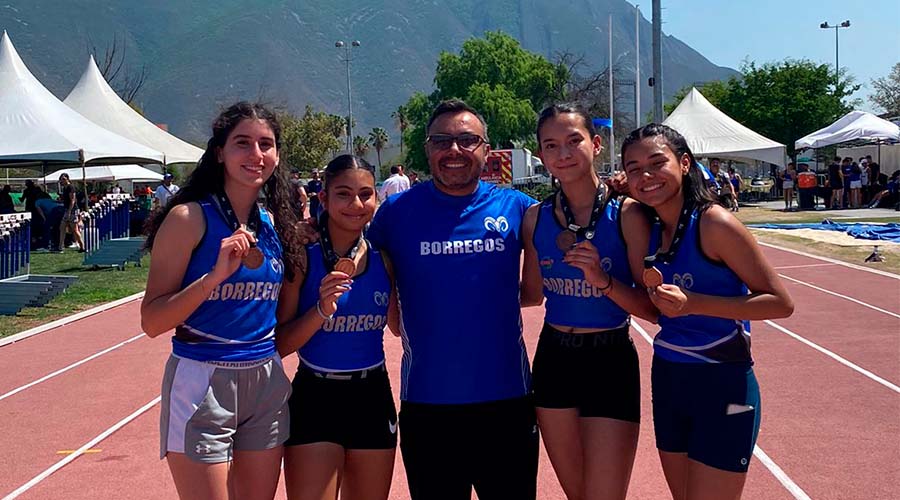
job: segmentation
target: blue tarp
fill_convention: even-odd
[[[771,224],[751,224],[750,227],[769,229],[809,229],[839,231],[844,232],[858,239],[862,239],[886,241],[900,243],[900,223],[875,224],[859,223],[839,223],[826,219],[821,223]]]

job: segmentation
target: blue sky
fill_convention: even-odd
[[[716,64],[738,69],[745,58],[758,63],[780,61],[786,58],[802,58],[834,65],[835,56],[834,29],[822,30],[819,26],[824,20],[832,25],[849,19],[852,27],[839,29],[840,66],[848,70],[864,87],[853,96],[864,98],[863,109],[872,111],[873,107],[866,97],[872,92],[870,82],[874,78],[886,76],[894,64],[900,61],[900,0],[869,0],[862,2],[846,0],[662,0],[663,31],[682,40]],[[632,4],[638,3],[643,16],[649,20],[652,12],[650,0],[630,0]]]

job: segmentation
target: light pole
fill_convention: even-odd
[[[839,84],[839,47],[838,43],[839,37],[838,33],[840,28],[850,28],[850,20],[846,20],[837,25],[830,25],[827,21],[820,24],[820,28],[825,29],[835,29],[835,92]]]
[[[348,153],[352,154],[353,141],[352,128],[352,100],[350,76],[351,51],[352,47],[359,47],[362,43],[356,39],[348,44],[340,40],[335,42],[335,47],[345,49],[345,55],[344,60],[346,63],[346,71],[348,103],[347,130],[347,149]]]

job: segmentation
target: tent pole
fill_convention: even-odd
[[[82,149],[79,153],[79,158],[82,169],[82,173],[83,175],[82,179],[83,185],[83,191],[85,202],[85,208],[89,208],[89,201],[86,180],[86,168],[83,151]]]
[[[46,163],[47,162],[43,161],[41,162],[42,182],[44,191],[46,192],[46,175],[45,171],[46,167]]]

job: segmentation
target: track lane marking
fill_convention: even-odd
[[[157,397],[115,424],[77,449],[71,454],[62,459],[4,497],[3,500],[12,500],[18,497],[66,465],[76,459],[99,443],[147,411],[157,404],[161,401],[161,395]]]
[[[137,340],[146,335],[143,332],[138,335],[96,353],[90,356],[40,378],[10,391],[0,396],[0,401],[27,389],[68,371],[96,358]]]
[[[802,488],[785,473],[783,469],[779,466],[756,444],[753,453],[759,460],[792,496],[797,500],[811,500]],[[631,325],[652,346],[653,340],[646,330],[637,323],[637,321],[632,321]]]
[[[769,320],[763,320],[764,323],[786,334],[846,366],[897,393],[900,393],[900,387],[893,383],[872,373],[872,372],[861,367],[825,348],[818,345],[784,327]]]
[[[867,303],[846,295],[841,294],[788,276],[783,274],[778,275],[783,278],[801,285],[803,285],[828,294],[844,299],[893,317],[900,319],[900,314],[895,313]]]
[[[789,269],[809,268],[816,267],[832,267],[838,264],[826,263],[824,264],[811,264],[799,265],[779,266],[775,266],[772,268],[776,270]]]
[[[804,252],[768,243],[757,241],[759,245],[798,255],[846,267],[853,269],[867,272],[894,279],[900,280],[900,275],[876,269],[849,263],[835,259],[819,256]]]

